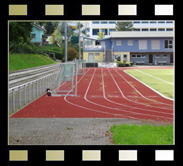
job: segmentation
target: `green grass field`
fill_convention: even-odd
[[[9,54],[9,69],[10,73],[12,71],[24,69],[29,68],[45,65],[53,64],[57,63],[57,62],[53,60],[46,56],[34,54]]]
[[[172,69],[140,69],[136,70],[136,69],[134,70],[124,70],[128,73],[138,79],[152,88],[159,92],[163,95],[169,98],[173,99],[174,97],[174,85],[173,81],[174,77],[174,70]]]
[[[123,145],[173,145],[173,125],[161,126],[141,125],[143,126],[137,125],[130,125],[125,124],[121,125],[113,125],[110,130],[112,133],[113,134],[112,139],[114,143],[114,144]]]

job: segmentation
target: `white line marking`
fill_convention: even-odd
[[[141,96],[147,100],[154,101],[152,102],[158,103],[160,102],[156,101],[155,101],[147,98],[140,93],[134,86],[130,83],[117,71],[115,70],[117,69],[113,69],[118,73],[118,75],[122,78],[134,89],[135,89],[136,92],[140,94],[140,96]],[[150,107],[154,107],[164,109],[170,110],[171,109],[162,107],[152,106],[150,104]],[[122,69],[121,71],[123,71]],[[125,71],[125,73],[126,73],[126,72]],[[171,104],[171,106],[172,106],[172,105]]]
[[[88,110],[95,112],[104,113],[102,114],[107,114],[115,116],[121,116],[123,119],[125,115],[118,114],[114,114],[102,111],[97,111],[99,110],[92,109],[78,105],[68,101],[66,98],[68,97],[66,96],[65,95],[64,99],[66,102],[70,104],[83,109]],[[77,80],[77,84],[80,82],[90,69],[85,73],[86,74],[82,76],[78,82]],[[140,120],[139,118],[130,117],[129,115],[129,118],[133,119]],[[75,85],[74,86],[75,88]],[[68,93],[69,95],[69,92]]]
[[[141,83],[155,92],[161,96],[169,100],[175,101],[174,100],[174,99],[169,98],[165,96],[159,92],[149,86],[141,81],[135,77],[128,73],[124,70],[123,72],[124,72],[130,76],[133,77],[133,78]],[[166,105],[169,105],[170,107],[170,104],[164,103],[162,102],[158,102]],[[150,98],[149,100],[151,100]],[[152,99],[152,101],[153,101],[153,100]]]
[[[144,72],[140,71],[136,69],[134,70],[137,71],[141,73],[149,76],[162,81],[169,84],[174,85],[173,83],[169,82],[154,76]]]
[[[158,117],[165,117],[163,116],[151,115],[142,113],[132,112],[134,111],[130,112],[132,111],[122,110],[117,108],[105,106],[100,104],[98,104],[87,99],[86,97],[92,82],[96,71],[96,68],[93,74],[87,89],[85,95],[84,94],[84,99],[88,102],[98,106],[114,110],[125,112],[129,112],[133,114],[137,114],[149,116]],[[149,112],[157,112],[161,114],[165,114],[162,112],[154,111],[146,110]],[[133,108],[138,109],[135,107],[131,107]],[[123,104],[121,104],[125,106],[127,105]],[[144,109],[139,108],[139,109],[143,110]],[[101,72],[102,74],[102,69]],[[132,106],[128,106],[130,107]]]
[[[105,97],[107,96],[103,97],[105,98],[110,102],[112,102],[116,104],[121,105],[128,107],[130,107],[134,109],[138,109],[151,112],[156,112],[164,114],[173,115],[172,113],[168,113],[160,111],[149,110],[141,108],[130,106],[115,102],[110,100]],[[118,88],[118,89],[123,97],[127,100],[131,101],[132,102],[140,104],[139,103],[139,102],[132,101],[126,98],[123,93],[119,87],[117,83],[110,72],[109,69],[108,70],[111,75],[111,77],[112,77],[114,82]],[[103,87],[104,91],[105,93],[105,90]]]
[[[124,118],[127,117],[133,119],[143,120],[141,119],[143,118],[137,118],[125,115],[120,114],[116,114],[103,111],[98,111],[100,110],[93,109],[86,107],[81,106],[68,101],[66,98],[68,96],[65,96],[64,99],[66,102],[77,107],[82,108],[86,110],[88,110],[101,113],[105,114],[114,115],[112,116],[116,115],[114,116],[120,116]],[[162,118],[163,117],[165,119],[173,119],[171,118],[166,117],[166,118],[163,116],[151,115],[145,114],[146,116],[150,116],[161,117]],[[140,114],[143,115],[140,113],[136,113],[128,111],[122,111],[125,112],[129,112],[133,114]],[[77,82],[77,84],[81,81],[83,77]],[[91,78],[89,85],[90,84],[92,80]],[[90,87],[86,88],[89,89],[89,88]]]

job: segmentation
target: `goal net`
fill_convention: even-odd
[[[74,63],[70,62],[68,63],[64,63],[60,64],[60,66],[56,74],[55,79],[52,86],[53,88],[49,91],[51,92],[51,96],[66,96],[64,95],[72,96],[76,96],[77,94],[77,71],[77,63]]]

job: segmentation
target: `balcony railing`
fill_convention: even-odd
[[[98,45],[94,46],[90,45],[92,46],[88,45],[85,45],[84,48],[84,50],[104,50],[104,46]]]

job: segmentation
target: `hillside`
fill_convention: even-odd
[[[13,71],[18,70],[29,68],[45,65],[46,65],[52,64],[59,63],[55,61],[48,57],[43,55],[33,54],[9,54],[9,72]]]

